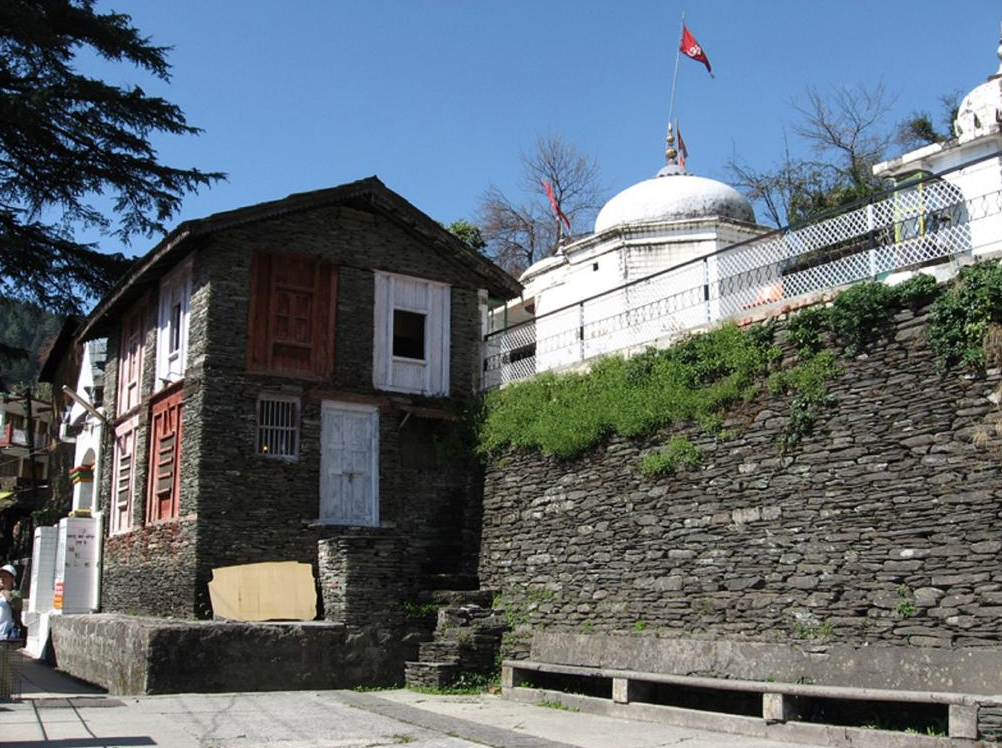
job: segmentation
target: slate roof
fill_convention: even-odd
[[[384,216],[425,241],[442,255],[463,267],[494,297],[508,299],[518,296],[523,289],[520,283],[484,256],[472,250],[447,230],[398,194],[389,189],[375,175],[336,187],[289,195],[285,198],[214,214],[204,218],[182,222],[148,253],[137,260],[91,313],[79,334],[79,339],[83,341],[107,335],[112,322],[193,248],[199,239],[227,229],[290,214],[328,206],[344,205]]]

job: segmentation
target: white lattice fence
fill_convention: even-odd
[[[777,232],[623,286],[582,303],[488,336],[485,366],[486,386],[492,387],[605,354],[670,339],[709,322],[725,319],[762,305],[880,277],[893,271],[970,254],[973,248],[971,224],[998,220],[1002,211],[1002,195],[995,193],[964,200],[957,186],[935,180],[903,190],[887,198],[794,229]]]

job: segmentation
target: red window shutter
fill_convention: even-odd
[[[317,263],[314,282],[314,329],[318,331],[312,348],[311,367],[314,374],[322,378],[328,378],[333,374],[335,335],[335,319],[337,303],[337,269],[326,262]]]
[[[147,521],[151,522],[179,517],[180,457],[182,430],[182,391],[178,391],[153,404],[150,421],[150,447],[148,455],[148,484]]]
[[[250,369],[313,378],[327,378],[333,373],[334,343],[334,316],[336,308],[336,292],[337,272],[331,265],[316,258],[294,255],[272,255],[257,252],[252,259],[252,282],[249,306],[248,365]]]
[[[312,359],[314,342],[318,335],[314,318],[316,299],[315,278],[317,259],[288,255],[273,263],[271,278],[269,353],[270,357],[269,369],[296,374],[312,374]]]

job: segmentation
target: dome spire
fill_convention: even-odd
[[[997,56],[999,57],[1000,63],[999,69],[994,77],[1002,76],[1002,23],[1000,23],[1000,34],[999,45],[997,51]]]
[[[665,161],[665,166],[659,170],[656,176],[660,177],[674,175],[687,174],[684,165],[679,163],[679,154],[675,146],[675,137],[672,124],[673,123],[669,122],[666,140]]]

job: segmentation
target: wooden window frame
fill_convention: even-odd
[[[123,315],[118,362],[117,412],[121,415],[130,411],[141,403],[142,395],[142,380],[143,358],[145,343],[145,304],[140,302]]]
[[[179,388],[166,394],[151,404],[147,459],[147,497],[146,518],[147,524],[177,519],[179,514],[181,463],[181,448],[183,432],[183,391]],[[165,475],[161,468],[169,464],[169,472]],[[165,488],[162,480],[166,477],[169,482]],[[169,455],[169,462],[164,456]]]
[[[109,535],[116,535],[132,530],[134,511],[136,463],[137,452],[136,448],[139,420],[138,416],[133,416],[116,427],[114,433],[114,454],[112,480],[109,502]],[[125,480],[125,499],[121,501],[122,487],[122,462],[125,457],[129,460],[128,475]],[[128,444],[129,450],[123,450],[123,444]]]
[[[297,396],[286,395],[273,393],[261,393],[258,398],[256,406],[256,441],[255,448],[256,454],[266,458],[293,462],[299,460],[299,455],[301,432],[301,399]],[[266,411],[268,404],[283,404],[292,406],[292,426],[265,422]],[[291,433],[292,445],[291,451],[287,453],[277,452],[268,448],[267,444],[274,440],[266,438],[268,430],[280,433]]]
[[[157,353],[155,379],[153,390],[157,392],[183,379],[186,370],[190,311],[192,264],[192,260],[188,259],[162,278],[159,289],[159,306],[157,336]]]
[[[319,257],[306,255],[274,253],[257,251],[252,255],[251,284],[248,307],[247,364],[248,371],[311,380],[324,380],[333,377],[338,275],[337,268]],[[311,263],[313,279],[311,286],[282,283],[280,277],[282,264],[291,260],[302,263]],[[291,309],[284,315],[280,309],[278,301],[280,293],[310,297],[310,309],[307,317],[297,317]],[[297,320],[307,328],[307,339],[303,340],[293,336],[282,337],[279,333],[279,317]],[[309,352],[307,359],[294,365],[275,353],[279,348],[292,349],[298,348]]]
[[[373,385],[375,389],[396,392],[437,396],[448,396],[451,388],[450,369],[451,343],[451,285],[423,278],[376,271],[374,275],[374,292]],[[417,359],[394,354],[394,323],[397,310],[424,315],[424,359]],[[399,366],[423,367],[421,387],[409,386],[400,382]],[[398,297],[398,286],[424,289],[424,304],[409,304]]]

